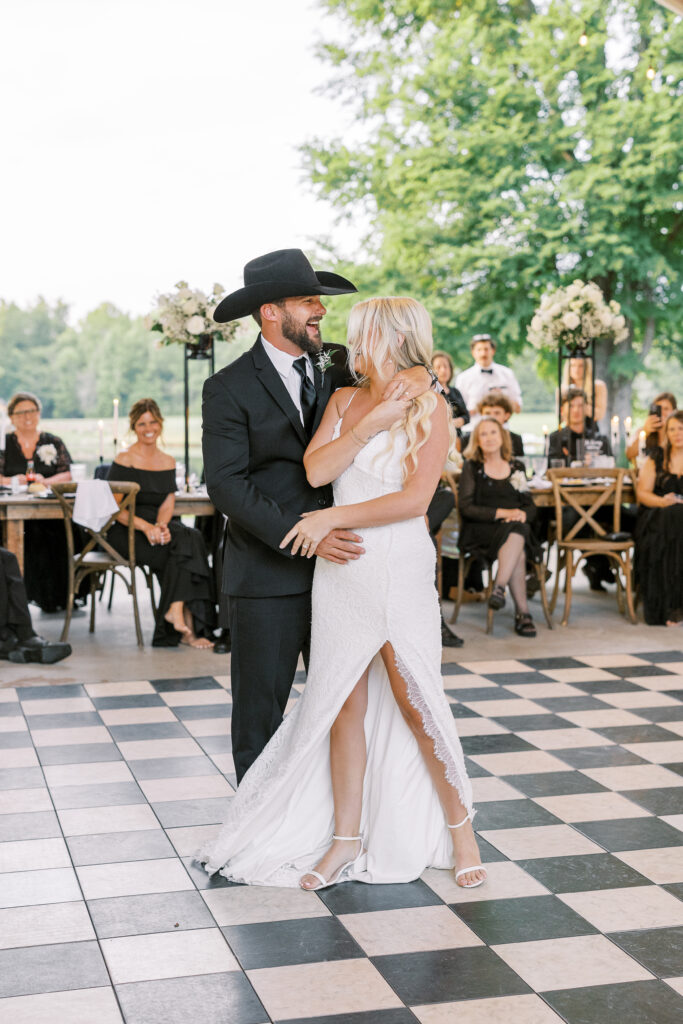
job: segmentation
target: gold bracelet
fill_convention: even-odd
[[[359,438],[355,431],[355,427],[350,428],[350,433],[354,441],[361,447],[363,447],[369,442],[370,438],[363,440]]]

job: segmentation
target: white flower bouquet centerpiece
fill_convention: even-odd
[[[175,292],[157,295],[157,308],[144,319],[146,329],[161,334],[160,345],[180,344],[192,346],[194,357],[209,355],[215,341],[230,341],[234,337],[236,323],[218,324],[213,319],[213,313],[220,300],[224,290],[219,283],[214,284],[212,292],[208,296],[200,290],[192,290],[184,280],[175,285]]]
[[[585,351],[594,340],[611,340],[618,344],[628,337],[628,328],[618,302],[614,301],[607,303],[599,286],[593,282],[585,283],[578,279],[566,286],[545,293],[527,331],[527,338],[537,348],[567,349],[572,353]]]

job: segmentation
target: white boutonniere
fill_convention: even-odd
[[[327,369],[331,367],[333,362],[331,352],[323,350],[319,355],[315,363],[315,365],[320,372],[324,381],[324,376]]]
[[[529,490],[528,482],[525,473],[521,470],[517,470],[510,475],[510,482],[514,489],[519,492],[525,492]]]
[[[51,466],[57,459],[57,450],[54,444],[44,444],[36,449],[36,455],[41,462],[47,466]]]

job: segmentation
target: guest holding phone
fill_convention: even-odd
[[[666,423],[671,414],[677,410],[677,401],[672,392],[664,391],[657,395],[649,407],[649,412],[642,427],[634,435],[632,440],[627,444],[626,455],[629,460],[635,460],[639,453],[640,441],[640,434],[643,430],[646,434],[645,445],[645,454],[651,457],[657,462],[661,463],[666,439],[665,429]]]

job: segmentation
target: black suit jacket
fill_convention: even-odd
[[[332,505],[332,486],[313,488],[308,484],[302,460],[308,441],[298,412],[263,346],[260,334],[252,349],[208,379],[203,388],[203,456],[208,493],[216,508],[228,517],[222,592],[231,596],[254,597],[279,596],[306,592],[311,587],[315,560],[291,556],[289,550],[279,550],[279,544],[303,512]],[[318,396],[314,425],[316,430],[332,391],[351,382],[346,365],[346,348],[338,345],[324,345],[334,362],[324,374],[314,368],[315,385]]]
[[[576,458],[576,442],[579,437],[601,441],[601,455],[612,455],[611,445],[607,437],[598,433],[595,428],[579,436],[567,426],[550,433],[548,447],[548,461],[555,459],[564,459],[567,465]]]

